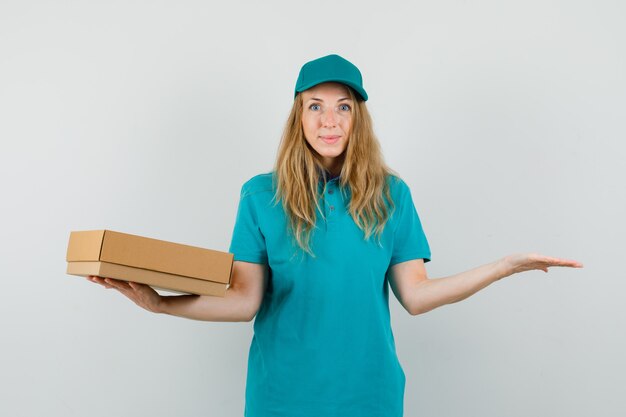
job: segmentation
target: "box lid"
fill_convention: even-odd
[[[218,282],[229,283],[232,267],[233,255],[229,253],[139,236],[107,230],[96,230],[92,231],[71,231],[66,259],[68,262],[87,261],[100,261],[146,269]]]

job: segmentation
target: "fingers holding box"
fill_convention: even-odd
[[[132,301],[137,305],[151,312],[160,312],[159,308],[162,298],[157,292],[148,285],[104,277],[94,276],[91,275],[86,278],[93,282],[101,285],[108,289],[112,288],[117,290]]]

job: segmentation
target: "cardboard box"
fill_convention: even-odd
[[[146,284],[156,288],[178,292],[205,295],[224,296],[230,283],[233,261],[233,254],[165,241],[107,230],[95,230],[91,231],[71,231],[67,252],[67,274],[82,276],[95,275]]]

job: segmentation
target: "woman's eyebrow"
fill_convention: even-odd
[[[311,97],[313,98],[308,99],[308,101],[316,101],[323,102],[323,100],[319,98]],[[339,101],[349,100],[351,101],[350,97],[343,97],[336,100]]]

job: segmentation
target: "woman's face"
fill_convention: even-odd
[[[302,124],[305,138],[310,145],[322,158],[322,162],[326,169],[335,175],[340,172],[344,157],[344,152],[347,146],[351,126],[353,102],[350,98],[347,87],[342,84],[330,82],[317,85],[301,93],[303,102]]]

